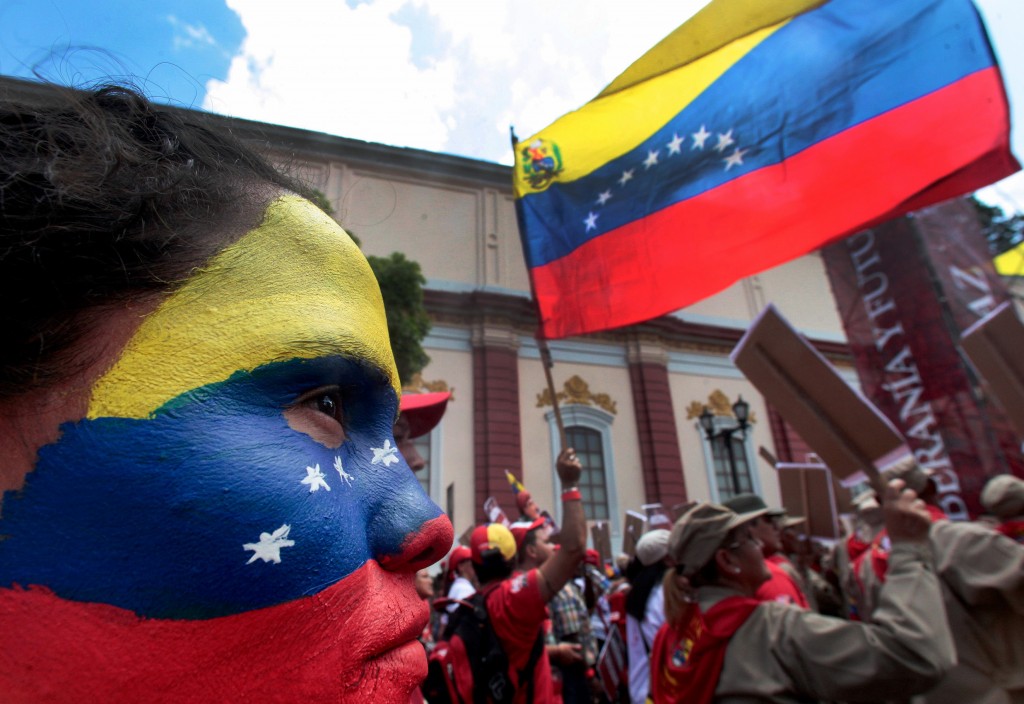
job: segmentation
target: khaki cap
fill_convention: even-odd
[[[722,545],[730,531],[739,526],[767,513],[766,508],[739,514],[720,504],[702,503],[692,507],[681,516],[673,528],[669,540],[669,554],[677,566],[688,576],[696,573],[707,564]]]
[[[1002,474],[994,477],[985,484],[980,496],[980,502],[988,512],[1003,520],[1007,520],[1024,514],[1024,480],[1009,474]]]

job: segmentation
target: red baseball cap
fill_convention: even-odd
[[[462,545],[457,545],[451,552],[448,559],[448,571],[454,571],[461,562],[472,559],[472,552],[469,547]]]
[[[447,404],[451,396],[451,392],[432,392],[430,393],[403,393],[400,402],[400,412],[409,424],[411,438],[419,437],[431,431],[440,421],[446,410]]]
[[[518,551],[520,549],[527,533],[544,525],[547,520],[543,517],[539,517],[532,521],[519,521],[511,524],[509,528],[515,540],[516,548]]]

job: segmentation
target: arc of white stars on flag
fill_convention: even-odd
[[[724,132],[718,132],[713,149],[723,155],[730,146],[734,147],[733,151],[722,159],[724,171],[729,171],[732,167],[744,165],[743,158],[750,150],[738,148],[733,132],[735,131],[731,128]],[[689,134],[692,139],[690,150],[704,151],[708,142],[715,134],[707,129],[706,124],[702,124],[698,131]],[[668,157],[682,153],[682,147],[688,137],[673,133],[672,139],[665,143]],[[646,171],[661,165],[660,159],[661,153],[659,149],[648,150],[641,164]],[[586,233],[596,229],[600,214],[592,209],[582,221]],[[636,168],[631,168],[623,171],[617,181],[618,185],[623,189],[635,176]],[[599,208],[607,203],[612,197],[612,189],[606,189],[596,197],[594,204]]]

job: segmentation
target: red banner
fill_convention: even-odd
[[[984,400],[977,381],[958,348],[959,333],[1009,297],[1005,287],[993,269],[975,212],[967,201],[955,200],[882,224],[822,250],[833,289],[864,392],[903,432],[921,465],[932,472],[938,488],[940,506],[953,519],[966,519],[982,511],[977,499],[988,476],[1008,472],[1024,475],[1020,444],[1001,410]]]

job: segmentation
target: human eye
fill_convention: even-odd
[[[331,385],[317,388],[302,394],[284,411],[285,418],[292,429],[305,434],[328,448],[334,449],[340,446],[346,438],[345,429],[345,408],[342,390],[339,386]]]

